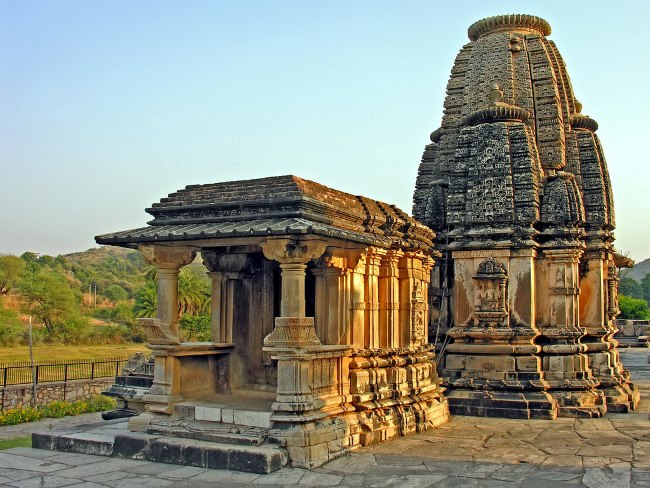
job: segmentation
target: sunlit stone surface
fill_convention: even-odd
[[[446,251],[446,257],[437,261],[432,280],[432,330],[447,334],[449,340],[441,371],[450,389],[448,396],[452,413],[529,418],[553,418],[560,416],[602,416],[606,411],[625,412],[634,408],[639,398],[619,360],[612,321],[618,312],[616,264],[624,264],[613,248],[614,208],[606,161],[596,133],[598,123],[582,113],[582,106],[576,98],[564,63],[555,44],[547,38],[552,30],[546,20],[526,15],[504,15],[476,21],[468,30],[470,41],[458,54],[449,80],[442,125],[431,134],[431,143],[425,148],[414,195],[414,216],[437,232],[437,249]]]

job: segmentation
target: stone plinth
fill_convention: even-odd
[[[233,344],[198,343],[182,343],[177,345],[149,345],[155,359],[154,368],[154,379],[149,393],[143,396],[142,402],[146,404],[146,410],[152,413],[171,414],[176,403],[186,398],[194,398],[216,393],[219,377],[224,375],[227,364],[219,359],[232,352]]]

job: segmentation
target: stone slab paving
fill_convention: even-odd
[[[285,468],[267,475],[208,469],[22,448],[0,451],[0,487],[113,487],[239,487],[243,486],[278,487],[285,486],[308,487],[338,486],[343,487],[545,487],[632,488],[650,487],[650,372],[647,349],[631,349],[623,352],[623,358],[641,389],[643,399],[639,409],[631,414],[611,414],[601,419],[514,420],[455,417],[447,424],[433,431],[392,441],[375,447],[362,449],[313,470]],[[107,431],[120,428],[114,425],[107,427]]]
[[[73,428],[82,425],[97,423],[102,421],[100,412],[84,414],[78,416],[58,418],[59,419],[48,418],[33,422],[16,425],[0,427],[0,440],[10,439],[28,436],[35,432],[39,431],[56,430],[64,428]]]

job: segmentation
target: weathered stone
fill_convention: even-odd
[[[595,133],[599,124],[581,113],[582,105],[575,99],[566,68],[554,43],[546,38],[552,32],[547,21],[530,15],[502,15],[477,21],[468,29],[471,42],[462,48],[452,69],[441,127],[431,134],[431,143],[425,147],[414,194],[414,216],[437,232],[436,245],[447,254],[434,268],[430,300],[435,306],[431,316],[442,324],[441,332],[451,339],[440,372],[450,390],[451,413],[528,418],[597,417],[608,411],[629,412],[638,402],[638,394],[621,365],[612,337],[612,320],[618,312],[615,262],[622,262],[613,247],[614,212],[611,187],[602,148]],[[509,392],[543,392],[548,400],[534,408],[524,400],[507,405],[500,399]],[[464,402],[458,392],[475,392]]]
[[[196,439],[223,444],[201,460],[196,452],[188,460],[174,439],[157,439],[142,452],[147,459],[190,464],[202,463],[242,470],[276,469],[285,462],[274,454],[264,458],[265,451],[239,450],[231,445],[260,445],[271,442],[284,448],[293,466],[314,467],[362,446],[434,428],[448,421],[449,411],[435,370],[433,348],[427,344],[428,286],[434,261],[433,232],[394,207],[363,197],[350,195],[293,176],[189,187],[164,199],[149,210],[155,217],[150,228],[97,237],[98,242],[138,248],[158,270],[159,317],[148,323],[150,346],[154,353],[153,384],[146,395],[126,399],[142,415],[129,419],[130,430],[169,437]],[[212,343],[180,343],[178,336],[177,283],[179,268],[190,261],[200,250],[212,281]],[[244,426],[267,430],[262,433],[246,432]],[[205,423],[224,426],[212,430]],[[168,230],[162,241],[162,225]]]

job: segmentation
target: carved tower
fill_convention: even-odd
[[[469,41],[458,54],[449,80],[441,126],[432,133],[419,169],[414,198],[414,216],[437,232],[437,247],[447,254],[436,264],[431,285],[432,325],[448,335],[441,372],[447,381],[451,413],[528,418],[553,418],[560,416],[599,416],[608,411],[628,411],[638,403],[638,395],[618,357],[612,321],[617,313],[617,281],[614,266],[617,256],[613,246],[614,208],[606,162],[596,133],[598,123],[582,114],[582,106],[575,98],[566,67],[554,43],[548,39],[552,29],[544,19],[526,15],[502,15],[477,21],[468,28]]]

